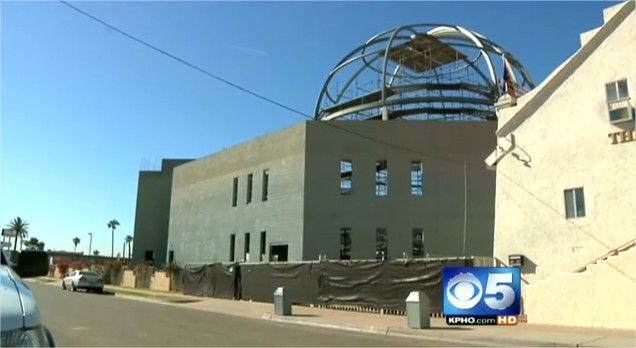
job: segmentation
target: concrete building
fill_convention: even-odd
[[[495,145],[495,122],[392,121],[342,121],[336,122],[308,121],[175,168],[171,200],[168,245],[169,253],[180,263],[203,263],[237,261],[284,261],[317,260],[321,254],[330,259],[372,259],[433,256],[492,255],[495,181],[494,173],[483,167],[483,159]]]
[[[636,76],[636,40],[634,2],[627,2],[605,9],[603,27],[581,34],[581,48],[536,88],[518,100],[516,106],[502,105],[499,111],[496,149],[486,161],[497,173],[494,256],[508,265],[513,255],[522,255],[523,293],[528,323],[635,329],[636,270],[634,241],[636,226],[635,196],[636,154],[633,99]]]
[[[176,166],[186,163],[191,160],[173,159],[162,160],[160,171],[154,171],[142,170],[139,175],[136,212],[135,216],[134,237],[132,261],[136,264],[145,261],[156,261],[160,265],[164,263],[166,259],[168,232],[173,171]]]

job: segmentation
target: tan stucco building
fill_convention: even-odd
[[[604,25],[581,35],[581,48],[535,89],[517,100],[514,106],[504,99],[499,107],[498,146],[485,162],[497,172],[496,181],[495,234],[494,256],[508,265],[511,255],[523,255],[523,276],[524,310],[529,323],[634,329],[636,306],[636,249],[634,243],[636,228],[636,136],[634,132],[634,98],[636,94],[636,18],[633,1],[610,7],[604,11]]]

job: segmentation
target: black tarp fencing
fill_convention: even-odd
[[[318,280],[312,272],[313,264],[309,263],[287,264],[249,264],[240,266],[241,270],[240,284],[241,286],[241,299],[250,300],[261,302],[273,302],[273,294],[277,287],[285,287],[289,292],[293,304],[315,304],[319,295],[319,284]]]
[[[192,266],[186,266],[184,270],[183,287],[184,294],[189,295],[207,297],[213,297],[229,299],[240,299],[240,286],[239,282],[240,272],[240,267],[237,265],[211,264],[210,265]]]
[[[429,297],[431,304],[431,312],[441,312],[443,303],[442,290],[443,267],[447,266],[458,267],[467,265],[466,260],[456,260],[454,261],[425,261],[385,262],[381,261],[326,262],[316,264],[314,268],[320,280],[319,304],[333,304],[366,307],[389,310],[405,310],[405,300],[411,291],[422,291]]]
[[[424,291],[431,301],[431,311],[441,313],[443,304],[442,289],[443,267],[457,267],[472,266],[472,259],[442,259],[435,260],[381,261],[327,261],[312,263],[291,263],[235,264],[230,265],[216,264],[184,268],[184,293],[188,295],[249,300],[260,302],[273,302],[273,293],[277,287],[284,287],[290,292],[293,304],[314,305],[345,305],[390,310],[405,310],[405,299],[411,291]]]

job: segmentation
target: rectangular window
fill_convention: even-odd
[[[351,229],[349,228],[341,228],[340,231],[340,259],[343,260],[350,260],[351,258],[350,254],[351,248],[351,232],[350,234]]]
[[[268,199],[268,187],[269,175],[269,171],[268,169],[264,169],[262,175],[262,201],[267,201]]]
[[[387,258],[388,249],[387,232],[387,228],[378,228],[376,231],[376,260],[386,260]]]
[[[239,178],[237,177],[236,176],[233,180],[232,207],[236,207],[237,206],[238,188]]]
[[[170,250],[169,252],[169,256],[168,261],[170,263],[174,262],[174,250]]]
[[[376,162],[376,196],[386,196],[388,193],[388,177],[387,160],[380,160]]]
[[[259,261],[261,261],[261,262],[265,259],[266,253],[266,231],[261,231],[260,236],[260,254]]]
[[[627,79],[613,82],[606,85],[606,93],[608,104],[610,122],[614,124],[634,120],[634,109],[631,105],[630,100],[630,96]]]
[[[417,229],[413,229],[412,233],[413,233],[412,237],[413,243],[413,258],[420,258],[424,257],[424,250],[423,229],[419,228],[415,228]]]
[[[248,174],[247,179],[247,189],[246,200],[246,204],[250,204],[252,201],[252,196],[253,178],[253,174]]]
[[[342,195],[350,194],[352,190],[352,160],[341,160],[340,169],[340,191]]]
[[[245,233],[244,238],[244,260],[245,262],[249,262],[250,252],[250,233]]]
[[[586,217],[585,206],[584,192],[583,188],[576,188],[574,189],[569,189],[564,191],[566,212],[566,218],[568,219]]]
[[[423,169],[421,161],[411,161],[411,195],[416,196],[423,196]]]
[[[629,93],[627,79],[622,80],[613,82],[606,85],[606,91],[607,99],[608,103],[612,103],[618,101],[630,98]]]
[[[235,234],[231,234],[230,237],[230,255],[229,260],[230,262],[234,262],[235,260]]]
[[[287,262],[288,260],[288,244],[281,244],[277,245],[272,245],[270,248],[270,261],[273,262]]]

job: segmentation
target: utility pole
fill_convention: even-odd
[[[464,214],[463,235],[463,255],[465,258],[466,254],[466,239],[467,217],[467,163],[468,162],[464,161]]]
[[[91,254],[92,248],[92,240],[93,234],[90,232],[88,233],[90,237],[89,243],[89,247],[88,256],[89,256],[93,255]]]

